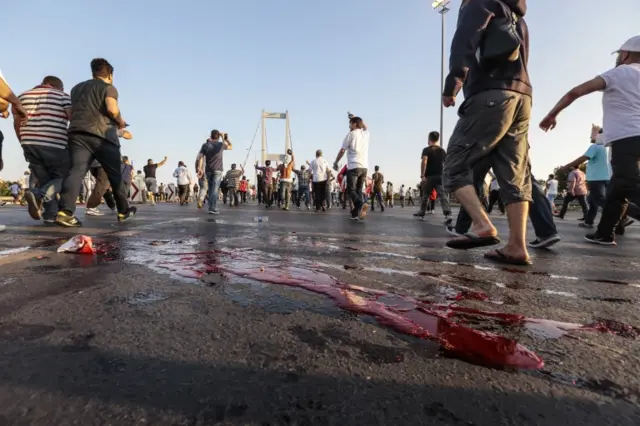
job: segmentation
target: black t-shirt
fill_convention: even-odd
[[[425,156],[427,157],[427,164],[425,172],[425,177],[434,176],[441,176],[443,173],[444,162],[446,158],[446,152],[441,146],[434,145],[423,149],[421,158]]]
[[[145,166],[144,165],[143,169],[145,176],[145,178],[156,178],[156,171],[158,167],[158,164],[149,164]]]
[[[206,170],[211,171],[223,171],[223,146],[224,146],[223,142],[215,142],[207,141],[202,147],[200,152],[205,156]]]
[[[117,123],[111,118],[106,108],[106,98],[109,97],[118,100],[118,92],[115,87],[97,78],[95,78],[78,84],[72,88],[70,95],[72,105],[73,113],[69,126],[68,133],[74,133],[78,132],[92,134],[119,146],[120,146]]]

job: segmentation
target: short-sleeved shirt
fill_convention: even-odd
[[[589,158],[586,170],[586,179],[588,182],[597,181],[608,181],[611,175],[610,166],[606,148],[605,146],[594,143],[587,150],[584,155]]]
[[[383,174],[379,172],[375,172],[372,177],[374,185],[374,190],[378,192],[381,192],[383,188],[384,178]]]
[[[73,87],[70,95],[73,112],[71,120],[69,124],[69,133],[79,132],[91,134],[99,137],[120,147],[117,122],[108,114],[106,107],[106,98],[109,97],[117,100],[119,96],[117,89],[113,86],[96,77],[92,79],[82,82]]]
[[[443,174],[444,162],[446,158],[446,151],[441,147],[437,145],[433,145],[423,149],[421,158],[427,156],[427,163],[425,173],[425,177],[429,177],[440,176]]]
[[[133,169],[132,165],[126,164],[122,163],[124,164],[121,164],[121,174],[123,182],[127,183],[131,183],[131,176]]]
[[[67,112],[71,107],[71,99],[69,95],[48,85],[40,85],[21,94],[19,98],[28,115],[28,120],[20,129],[20,145],[27,145],[66,149],[68,141],[67,131],[68,127],[68,119]]]
[[[555,179],[551,179],[547,181],[547,193],[551,195],[557,195],[558,193],[558,181]]]
[[[346,150],[347,158],[347,165],[349,170],[360,168],[368,169],[368,161],[369,141],[370,137],[368,130],[357,129],[349,132],[343,142],[342,149]]]
[[[604,141],[607,145],[618,140],[640,136],[640,64],[631,64],[621,65],[606,72],[599,76],[606,82],[606,87],[603,93],[603,119]]]
[[[156,173],[158,166],[158,164],[148,164],[143,167],[144,175],[145,173],[145,178],[156,178]]]
[[[578,170],[574,170],[569,173],[567,180],[569,181],[568,188],[571,188],[571,182],[573,182],[573,194],[577,196],[587,195],[586,179],[585,175],[582,171]]]
[[[310,167],[312,171],[313,175],[313,182],[320,182],[325,181],[329,178],[327,172],[329,168],[328,162],[322,157],[318,157],[312,161]]]
[[[232,169],[227,172],[226,176],[227,182],[227,187],[230,189],[235,189],[237,190],[239,188],[240,180],[243,174],[241,170],[236,169]]]
[[[224,143],[217,141],[208,141],[203,144],[200,153],[205,155],[206,171],[223,171],[223,161]]]

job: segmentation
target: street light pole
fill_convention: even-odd
[[[440,141],[444,146],[444,135],[443,131],[444,123],[444,107],[441,96],[444,90],[445,68],[446,61],[445,50],[445,15],[450,10],[448,6],[451,0],[437,0],[432,3],[432,7],[441,15],[441,68],[440,91],[440,96],[438,97],[440,105]]]

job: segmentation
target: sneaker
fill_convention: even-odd
[[[582,222],[578,224],[579,227],[584,228],[590,229],[594,228],[594,225],[592,224],[587,224],[586,222]]]
[[[85,211],[85,215],[94,216],[104,216],[104,212],[103,214],[98,208],[87,208]]]
[[[413,216],[420,219],[424,219],[425,215],[425,213],[421,213],[420,212],[413,214]]]
[[[203,207],[203,201],[199,200],[198,200],[197,204],[197,208],[200,209],[204,208]]]
[[[607,238],[600,236],[597,232],[593,234],[589,234],[584,237],[586,241],[590,242],[590,243],[602,245],[615,246],[616,244],[615,240],[612,238]]]
[[[447,215],[446,217],[445,215],[445,222],[444,220],[445,225],[449,226],[450,225],[453,223],[453,219],[451,215]]]
[[[81,227],[82,223],[73,215],[69,215],[63,212],[58,212],[55,221],[56,224],[61,226],[68,227]]]
[[[125,222],[132,218],[136,215],[137,211],[137,207],[129,207],[129,209],[123,214],[119,213],[118,216],[118,221],[121,222]]]
[[[636,222],[632,219],[627,218],[621,225],[625,228]]]
[[[0,232],[4,232],[6,230],[6,226],[4,225],[0,225]]]
[[[361,208],[359,212],[358,217],[360,220],[364,220],[367,214],[368,209],[368,205],[366,204],[364,204]]]
[[[455,230],[455,227],[451,225],[447,225],[446,227],[446,231],[451,235],[455,237],[459,237],[463,235],[459,233]]]
[[[211,214],[215,215],[219,215],[221,213],[217,210],[213,210],[212,212],[214,212]]]
[[[581,222],[584,222],[585,221],[585,217],[581,217],[581,218],[576,219]]]
[[[32,192],[28,192],[24,195],[24,199],[27,204],[29,214],[33,220],[40,220],[42,217],[41,209],[37,199],[35,195]]]
[[[56,219],[54,218],[46,218],[43,220],[44,224],[48,225],[52,225],[56,223]]]
[[[558,235],[553,235],[548,237],[543,238],[539,237],[532,241],[528,243],[528,246],[532,248],[536,248],[540,249],[545,248],[549,248],[554,245],[561,241],[561,237]]]

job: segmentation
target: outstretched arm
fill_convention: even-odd
[[[556,125],[556,116],[578,99],[594,92],[605,90],[607,86],[605,80],[599,76],[595,78],[575,87],[565,94],[552,109],[543,120],[539,126],[545,131],[552,130]]]
[[[156,166],[161,167],[167,163],[168,157],[165,156],[163,160],[160,162],[156,164],[158,165]]]

